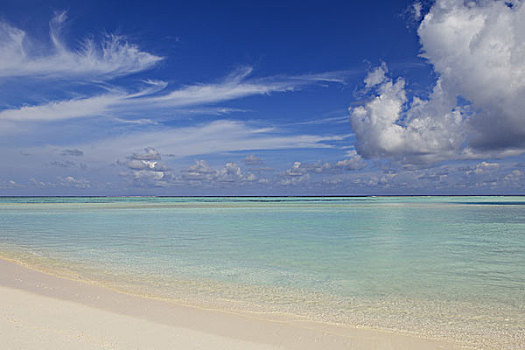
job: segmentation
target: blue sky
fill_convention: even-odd
[[[488,0],[473,2],[455,0],[421,1],[268,1],[192,2],[96,1],[7,1],[0,6],[0,195],[302,195],[459,194],[523,194],[525,153],[525,8],[520,1]]]

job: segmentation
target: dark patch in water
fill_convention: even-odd
[[[456,204],[475,205],[512,205],[516,206],[525,205],[525,202],[451,202],[451,204]]]

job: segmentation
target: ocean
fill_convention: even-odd
[[[506,349],[525,348],[525,197],[436,197],[0,197],[0,255],[58,275],[86,280],[131,293],[206,307],[294,317],[326,322],[373,328],[440,339],[451,339],[473,347]]]

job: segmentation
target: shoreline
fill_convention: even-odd
[[[300,349],[460,349],[465,347],[452,342],[427,339],[391,332],[309,321],[283,315],[271,317],[263,314],[201,308],[157,299],[122,293],[93,283],[60,277],[36,270],[4,258],[0,258],[0,311],[2,315],[0,338],[1,343],[29,349],[42,348],[40,341],[44,336],[50,343],[43,348],[57,348],[73,340],[76,348],[96,349],[107,348],[105,344],[111,344],[110,348],[148,347],[161,348],[179,348]],[[137,331],[150,335],[143,338],[139,337],[133,341]],[[100,319],[109,320],[105,327],[100,329]],[[56,305],[50,310],[46,305]]]

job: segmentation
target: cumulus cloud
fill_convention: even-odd
[[[30,178],[29,180],[29,184],[36,187],[43,188],[52,187],[56,187],[56,184],[54,183],[42,181],[35,178]]]
[[[479,188],[488,187],[495,188],[504,184],[503,178],[505,177],[505,173],[508,172],[508,166],[504,165],[503,166],[498,163],[493,163],[484,161],[472,166],[461,167],[457,170],[463,171],[463,174],[458,174],[459,176],[463,175],[462,180],[463,184],[473,188]]]
[[[155,169],[142,169],[140,170],[133,170],[131,174],[134,184],[141,186],[146,186],[148,185],[160,187],[164,187],[170,185],[171,179],[171,173]],[[124,173],[121,175],[127,176],[130,174]]]
[[[91,187],[91,185],[89,181],[85,179],[78,179],[71,176],[68,176],[64,177],[59,177],[58,180],[58,184],[65,187],[72,187],[80,189],[87,189]]]
[[[280,185],[288,186],[291,185],[297,185],[311,179],[311,174],[320,174],[332,170],[333,166],[327,162],[323,162],[319,161],[315,163],[306,163],[298,161],[293,163],[292,167],[284,171],[281,175],[281,179],[279,182]]]
[[[363,168],[365,165],[365,163],[359,155],[356,154],[348,158],[333,163],[318,161],[315,163],[303,163],[298,161],[294,162],[292,168],[286,170],[284,174],[290,176],[301,176],[310,173],[314,173],[318,174],[330,172],[335,172],[342,169],[349,170],[355,170]]]
[[[134,185],[141,186],[149,185],[162,187],[186,185],[199,185],[240,184],[255,182],[258,178],[252,173],[243,172],[239,166],[232,162],[228,162],[222,167],[217,169],[212,167],[204,160],[196,160],[194,164],[176,174],[167,166],[161,163],[161,154],[155,149],[151,147],[146,147],[142,153],[134,153],[124,161],[117,162],[128,169],[120,174],[131,180]]]
[[[258,174],[260,174],[263,172],[267,172],[275,170],[275,169],[266,165],[261,157],[258,157],[253,154],[251,154],[247,156],[242,160],[245,165],[249,166],[249,170]]]
[[[57,177],[55,181],[45,181],[39,180],[35,178],[30,178],[28,183],[32,186],[38,187],[43,189],[46,188],[51,188],[64,187],[80,189],[87,189],[91,188],[91,184],[89,180],[81,178],[76,178],[72,176],[67,176],[63,177]]]
[[[282,179],[279,181],[279,185],[285,186],[298,185],[310,179],[310,175],[309,174],[305,174],[298,177],[286,177]]]
[[[343,170],[350,171],[362,169],[366,166],[365,161],[354,151],[349,153],[349,157],[343,160],[337,161],[334,163],[318,161],[314,163],[306,163],[297,161],[293,163],[292,167],[281,173],[279,184],[288,186],[289,185],[297,185],[313,178],[311,177],[320,174],[339,174],[343,172]],[[332,178],[324,178],[323,182],[332,184],[342,182],[338,179]]]
[[[438,76],[435,87],[428,98],[408,98],[406,84],[403,78],[391,79],[384,64],[371,72],[365,80],[365,87],[371,94],[370,101],[363,105],[350,109],[351,121],[357,140],[356,148],[361,155],[367,158],[389,158],[411,163],[424,162],[434,162],[446,159],[475,158],[488,155],[498,157],[522,153],[525,149],[525,48],[525,8],[521,1],[506,2],[497,0],[470,2],[459,0],[437,0],[424,17],[418,29],[423,55],[433,67]]]
[[[134,153],[131,157],[131,159],[135,160],[146,161],[160,160],[161,159],[161,155],[160,154],[157,150],[152,147],[147,147],[144,149],[144,153]]]
[[[334,166],[336,168],[342,168],[348,170],[357,170],[362,169],[366,166],[366,162],[364,161],[360,155],[358,155],[356,151],[352,151],[348,152],[348,158],[336,162]]]
[[[0,179],[0,189],[12,189],[20,187],[24,187],[15,181],[11,179],[12,180],[4,180]]]
[[[217,180],[220,182],[234,183],[241,182],[251,182],[257,180],[256,176],[252,173],[246,173],[248,174],[242,172],[239,166],[234,163],[226,163],[224,167],[219,171]]]
[[[332,169],[332,165],[327,162],[323,162],[319,161],[315,163],[304,163],[296,161],[291,168],[285,171],[285,175],[294,177],[303,176],[309,173],[322,173],[328,170]]]
[[[370,72],[367,76],[364,81],[366,89],[370,89],[376,86],[381,84],[386,80],[387,80],[386,74],[388,69],[385,63],[381,63],[383,64],[381,66],[376,68]]]
[[[131,179],[135,184],[140,185],[167,186],[171,181],[173,179],[173,175],[169,168],[165,164],[160,163],[161,157],[160,153],[152,147],[145,147],[143,153],[134,153],[124,161],[119,161],[118,164],[127,167],[128,171],[122,172],[121,175]]]
[[[357,139],[356,148],[359,153],[366,158],[394,158],[409,162],[434,161],[452,157],[460,151],[464,141],[463,124],[463,112],[461,108],[451,108],[450,104],[443,105],[442,101],[446,100],[441,84],[438,84],[429,100],[423,100],[415,98],[406,109],[409,102],[406,95],[404,79],[400,78],[394,81],[390,78],[386,78],[375,86],[369,84],[369,88],[373,88],[377,95],[364,106],[359,106],[351,109],[351,123]],[[384,72],[384,68],[380,66],[379,71]],[[375,82],[380,80],[370,79]]]
[[[467,170],[466,173],[468,175],[473,174],[477,174],[477,175],[493,171],[498,169],[500,164],[496,163],[490,163],[484,161],[478,164],[477,164],[475,168]]]
[[[525,184],[525,174],[522,170],[515,169],[514,170],[507,174],[503,179],[504,182],[507,186],[514,187],[521,189],[523,189],[523,185]]]
[[[189,166],[188,168],[182,171],[181,181],[186,183],[193,184],[206,184],[210,185],[218,183],[234,183],[239,184],[252,182],[258,179],[253,173],[244,173],[235,163],[229,162],[225,164],[223,168],[219,169],[215,169],[208,165],[207,161],[201,160],[197,160],[194,165]]]
[[[525,178],[520,178],[521,169],[516,169],[514,165],[508,162],[485,162],[473,163],[469,161],[464,162],[456,162],[438,166],[428,167],[405,167],[398,169],[384,169],[382,175],[375,171],[367,173],[359,172],[346,180],[354,185],[379,190],[392,191],[397,194],[401,192],[406,193],[440,193],[444,194],[473,193],[485,193],[496,190],[501,193],[511,189],[514,194],[516,189],[520,190],[525,182]]]
[[[72,49],[68,47],[62,36],[62,31],[67,19],[67,12],[57,12],[50,22],[49,36],[52,46],[42,50],[45,45],[28,36],[26,32],[0,20],[0,77],[23,77],[57,78],[64,79],[72,78],[99,79],[107,79],[140,71],[147,69],[159,62],[162,58],[140,50],[138,46],[128,43],[123,36],[107,35],[98,43],[93,39],[84,39],[78,48]]]
[[[217,171],[209,166],[206,161],[202,160],[197,160],[194,165],[190,166],[181,173],[183,173],[182,178],[190,182],[195,182],[200,183],[204,181],[211,181],[217,176]]]

